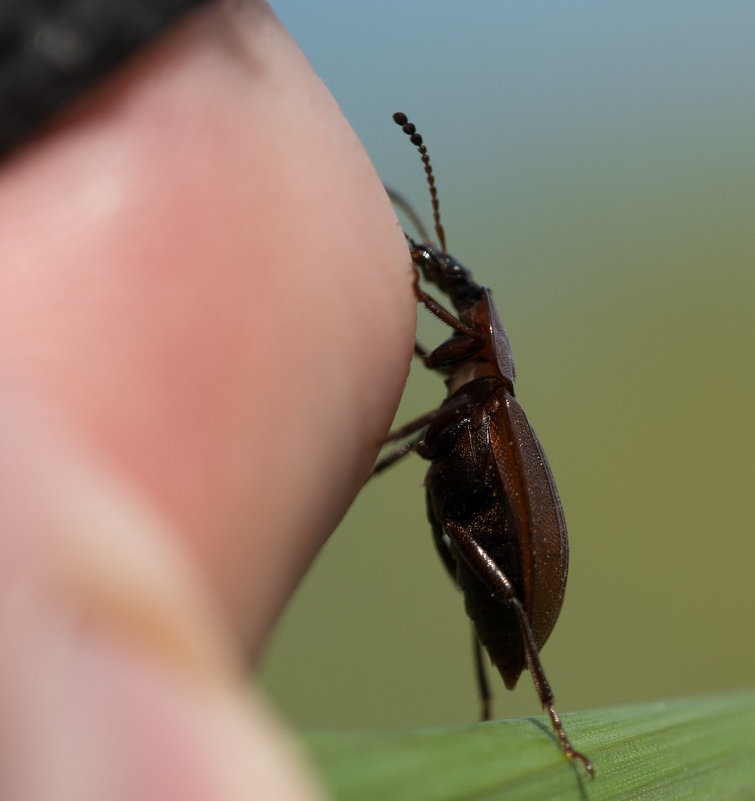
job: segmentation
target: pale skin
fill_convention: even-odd
[[[291,592],[367,477],[397,405],[412,354],[415,308],[406,243],[376,173],[333,100],[267,6],[256,0],[207,6],[154,43],[0,167],[0,653],[0,797],[8,801],[46,797],[90,799],[314,799],[323,793],[260,692],[250,688],[248,675]]]

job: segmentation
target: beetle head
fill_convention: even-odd
[[[469,271],[459,262],[451,256],[433,245],[425,243],[418,244],[409,239],[409,246],[413,263],[420,271],[425,280],[439,287],[443,292],[449,296],[458,312],[462,313],[480,300],[483,296],[483,289],[473,279]]]

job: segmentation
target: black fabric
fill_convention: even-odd
[[[0,157],[27,137],[59,108],[94,84],[109,71],[185,12],[206,0],[0,0]]]

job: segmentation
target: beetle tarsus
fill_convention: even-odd
[[[580,752],[574,749],[566,733],[562,722],[560,716],[553,705],[550,704],[545,707],[551,719],[552,726],[562,748],[567,758],[572,761],[577,760],[582,762],[589,778],[593,779],[595,774],[594,766],[590,759]]]

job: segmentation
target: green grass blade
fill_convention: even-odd
[[[674,801],[685,799],[720,801],[755,798],[755,691],[668,701],[567,715],[563,718],[573,745],[593,759],[597,778],[590,782],[580,764],[569,763],[558,749],[546,717],[530,718],[461,726],[393,732],[311,734],[304,738],[334,798],[340,801],[505,801],[580,799],[632,799]]]

